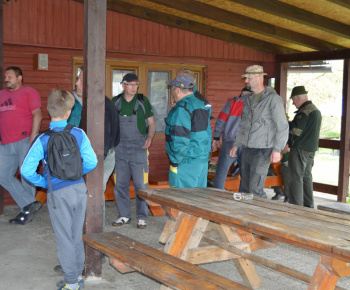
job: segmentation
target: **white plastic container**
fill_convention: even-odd
[[[252,194],[254,193],[246,193],[240,192],[236,192],[233,194],[233,198],[236,200],[252,200],[254,195]]]

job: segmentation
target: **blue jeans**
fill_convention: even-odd
[[[216,188],[220,189],[224,189],[224,187],[228,171],[231,166],[234,162],[238,161],[238,165],[240,166],[240,159],[243,148],[243,146],[242,146],[238,148],[236,153],[237,157],[230,158],[229,154],[231,149],[233,145],[233,141],[227,141],[222,144],[220,151],[218,160],[217,167],[214,179],[214,183],[213,187]]]

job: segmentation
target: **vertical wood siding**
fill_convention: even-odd
[[[247,66],[254,64],[262,64],[269,75],[273,76],[274,60],[274,55],[193,33],[173,28],[114,12],[107,11],[107,34],[106,38],[107,58],[140,61],[197,64],[206,66],[205,83],[205,95],[212,105],[212,115],[216,118],[211,121],[212,130],[218,115],[228,98],[238,95],[245,83],[241,77]],[[41,129],[47,128],[49,121],[49,116],[46,109],[48,95],[53,87],[72,91],[72,56],[83,56],[83,4],[70,0],[22,0],[10,2],[12,4],[3,4],[4,38],[4,68],[13,65],[20,66],[24,74],[24,83],[38,90],[41,96],[44,115]],[[155,139],[150,150],[150,174],[165,174],[168,170],[168,160],[165,150],[165,140]],[[49,57],[49,71],[33,71],[33,55],[37,53],[47,53]],[[6,203],[11,202],[8,197]]]

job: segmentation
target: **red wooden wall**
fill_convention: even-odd
[[[269,77],[273,77],[274,55],[200,35],[114,12],[107,11],[107,58],[112,59],[169,63],[199,64],[206,66],[205,81],[205,94],[212,105],[212,115],[216,118],[228,98],[237,95],[245,84],[241,77],[246,67],[252,64],[262,64]],[[42,130],[48,126],[49,118],[46,108],[48,94],[52,88],[59,88],[72,91],[72,56],[83,56],[83,4],[70,0],[21,0],[13,1],[9,4],[3,4],[4,61],[4,68],[13,65],[21,67],[24,75],[24,83],[38,90],[41,96],[44,115]],[[150,150],[150,174],[165,174],[168,169],[168,161],[165,149],[165,140],[161,139],[155,139]],[[33,55],[37,53],[47,53],[49,60],[49,71],[34,71],[33,66]],[[211,124],[213,129],[215,124],[215,118]],[[4,202],[10,203],[9,199]]]

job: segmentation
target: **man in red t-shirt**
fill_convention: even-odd
[[[33,219],[35,213],[40,209],[41,203],[35,200],[35,186],[22,178],[21,182],[14,176],[21,165],[32,142],[39,131],[42,119],[41,100],[38,92],[34,89],[23,85],[23,75],[20,68],[14,66],[6,68],[5,75],[5,81],[6,89],[0,90],[0,135],[1,139],[0,146],[0,183],[10,194],[22,211],[14,218],[9,220],[10,223],[23,225],[29,222]]]

